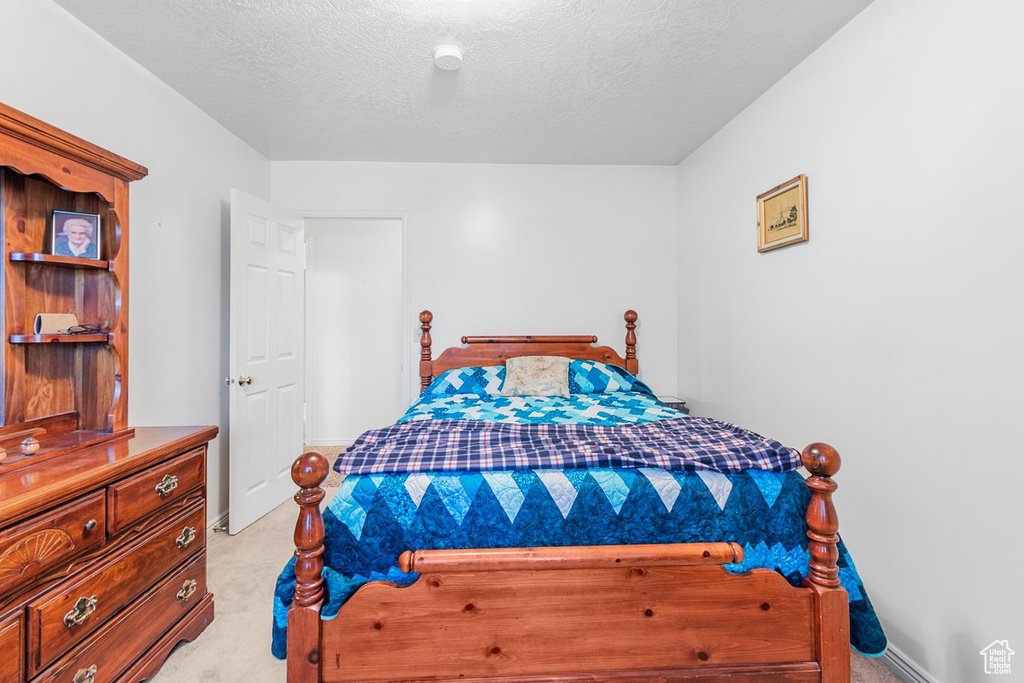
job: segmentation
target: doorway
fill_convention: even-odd
[[[409,399],[406,351],[408,347],[404,279],[404,219],[400,217],[315,217],[305,216],[307,251],[306,291],[306,444],[322,450],[350,445],[363,431],[391,424],[403,414]]]

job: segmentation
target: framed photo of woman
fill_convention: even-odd
[[[54,210],[52,221],[52,238],[51,253],[55,255],[100,260],[101,249],[100,215]]]

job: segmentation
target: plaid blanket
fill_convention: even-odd
[[[726,473],[752,469],[780,472],[800,467],[799,453],[777,442],[731,424],[703,417],[690,417],[635,424],[597,425],[561,424],[521,424],[466,420],[430,420],[401,423],[363,433],[348,452],[339,455],[334,467],[338,472],[364,474],[414,472],[600,468],[615,467],[626,468],[655,467],[672,471],[711,470]]]

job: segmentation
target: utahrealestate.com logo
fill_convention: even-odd
[[[1015,653],[1009,646],[1007,640],[998,640],[993,642],[979,653],[984,657],[984,672],[987,674],[1011,674],[1011,658]]]

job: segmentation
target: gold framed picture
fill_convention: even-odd
[[[806,176],[802,174],[757,196],[758,249],[760,253],[808,240]]]

